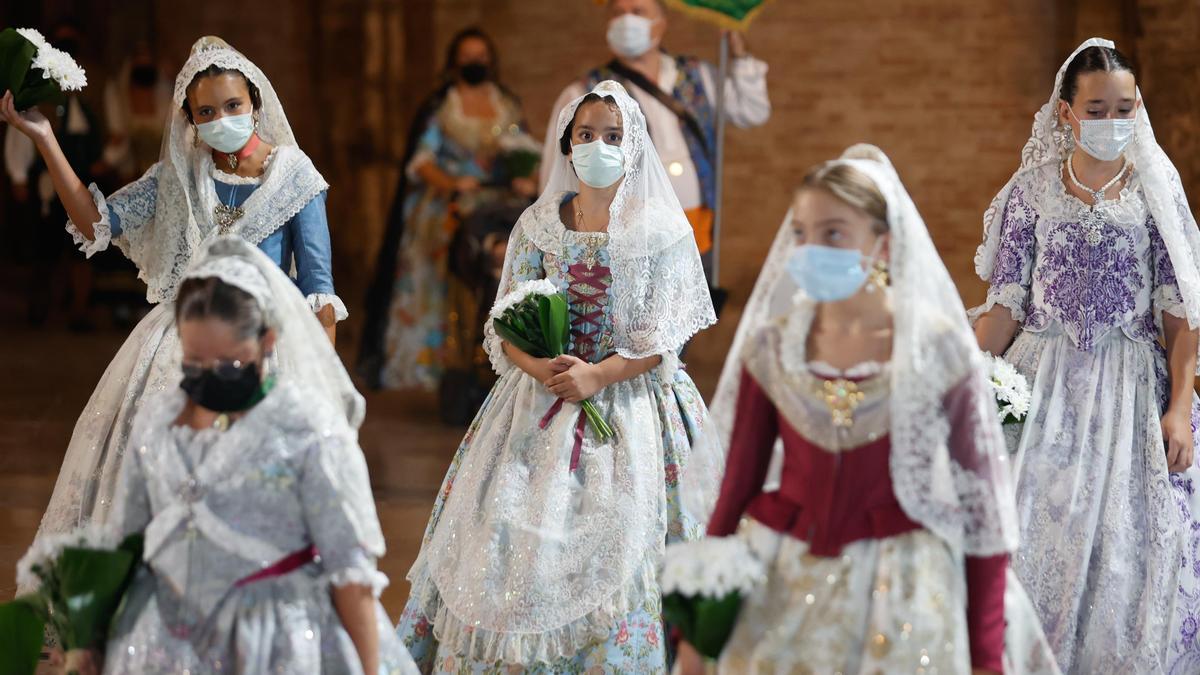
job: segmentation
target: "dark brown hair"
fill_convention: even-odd
[[[1066,68],[1058,96],[1061,99],[1072,105],[1078,89],[1078,79],[1080,75],[1093,72],[1117,72],[1124,71],[1136,75],[1130,61],[1120,52],[1114,48],[1099,46],[1092,46],[1083,50],[1073,58]]]
[[[258,88],[245,74],[238,70],[225,68],[214,64],[196,74],[188,86],[189,90],[202,79],[209,77],[213,77],[229,73],[239,74],[246,83],[252,105],[253,111],[258,111],[262,106],[261,94]],[[181,107],[189,122],[194,123],[193,115],[186,95]]]
[[[565,156],[571,154],[571,138],[576,117],[584,106],[596,102],[603,102],[607,104],[611,110],[619,111],[619,107],[614,97],[610,95],[603,96],[593,93],[588,93],[581,101],[577,107],[574,115],[565,128],[563,133],[559,140],[561,153]]]
[[[177,298],[175,312],[176,324],[189,320],[217,319],[231,325],[239,339],[262,338],[268,330],[263,310],[250,294],[215,277],[203,278],[189,278],[182,283]]]

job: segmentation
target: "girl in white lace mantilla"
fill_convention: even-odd
[[[1083,43],[1060,68],[1049,100],[1038,112],[1018,170],[986,211],[984,239],[976,258],[977,273],[990,284],[986,305],[973,311],[980,345],[1008,359],[1032,384],[1031,406],[1023,425],[1013,428],[1021,543],[1012,563],[1038,610],[1061,667],[1068,672],[1200,673],[1200,649],[1196,628],[1200,615],[1200,493],[1200,472],[1193,459],[1199,409],[1193,388],[1200,320],[1200,236],[1175,168],[1157,144],[1130,65],[1110,41],[1093,38]]]
[[[1007,570],[1007,553],[1016,546],[1016,522],[1003,441],[980,354],[974,345],[957,292],[930,239],[921,218],[888,159],[874,146],[860,145],[809,172],[777,237],[738,328],[734,349],[718,387],[713,412],[730,438],[728,465],[708,535],[745,537],[768,571],[768,580],[746,598],[719,665],[725,673],[836,672],[1057,673],[1031,606]],[[782,470],[777,488],[763,486],[775,443],[781,442]],[[776,294],[800,288],[792,302],[780,302]]]
[[[385,550],[364,460],[345,406],[361,411],[362,403],[307,303],[273,261],[239,237],[220,237],[201,247],[196,263],[183,277],[176,313],[182,351],[183,387],[148,395],[134,420],[130,456],[124,464],[108,529],[120,537],[141,532],[144,537],[143,562],[115,617],[102,659],[104,673],[310,673],[415,675],[416,667],[394,634],[377,596],[388,581],[375,567]],[[276,373],[268,357],[274,349],[285,348],[306,360]],[[330,406],[321,389],[343,392],[344,406]]]
[[[131,423],[143,393],[173,388],[178,371],[179,347],[172,323],[172,303],[182,274],[203,241],[219,233],[236,234],[263,250],[284,270],[296,269],[296,282],[332,339],[336,322],[347,315],[343,304],[335,294],[331,272],[330,241],[324,206],[327,184],[298,146],[275,91],[260,69],[217,37],[199,39],[175,81],[173,107],[165,132],[161,158],[143,177],[106,198],[94,185],[86,189],[65,161],[47,122],[35,111],[15,112],[9,93],[0,102],[0,118],[35,140],[71,220],[66,226],[89,256],[114,244],[136,264],[154,309],[133,331],[104,374],[76,426],[39,532],[60,532],[107,516]]]
[[[535,359],[500,340],[488,322],[486,347],[500,377],[452,461],[410,576],[413,591],[398,629],[419,664],[440,673],[494,673],[516,666],[538,673],[581,672],[594,666],[608,672],[663,672],[666,660],[656,575],[666,541],[699,537],[704,523],[681,502],[684,495],[713,498],[720,455],[699,392],[678,364],[677,353],[692,335],[716,321],[694,239],[648,135],[641,110],[617,82],[605,82],[561,111],[557,127],[561,150],[549,188],[520,219],[511,236],[500,294],[502,298],[522,281],[547,278],[567,295],[572,314],[570,355],[553,360]],[[589,398],[615,430],[616,439],[600,440],[581,422],[579,402]]]

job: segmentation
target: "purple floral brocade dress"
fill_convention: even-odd
[[[1136,170],[1118,199],[1103,202],[1098,208],[1105,218],[1099,243],[1089,243],[1079,220],[1089,207],[1066,191],[1055,164],[1019,177],[1004,209],[1000,247],[984,311],[998,304],[1009,308],[1022,327],[1005,356],[1029,381],[1033,394],[1026,423],[1013,429],[1021,544],[1011,564],[1034,602],[1063,672],[1200,673],[1200,647],[1196,638],[1200,604],[1200,502],[1196,494],[1200,469],[1169,474],[1160,420],[1168,402],[1170,386],[1165,352],[1160,342],[1162,313],[1186,317],[1170,258],[1148,209]],[[1197,398],[1193,397],[1192,428],[1194,438],[1199,420]]]

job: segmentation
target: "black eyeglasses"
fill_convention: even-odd
[[[202,376],[207,372],[212,372],[219,380],[232,381],[237,380],[248,366],[254,363],[247,363],[240,360],[219,360],[206,367],[200,364],[183,362],[182,371],[186,378],[197,378]]]

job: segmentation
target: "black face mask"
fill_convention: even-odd
[[[490,66],[484,63],[472,62],[463,65],[460,69],[460,73],[463,80],[468,84],[473,85],[477,85],[489,79],[491,74]]]
[[[180,386],[194,403],[208,410],[224,413],[246,411],[262,399],[262,380],[257,362],[243,365],[235,361],[218,364],[212,368],[198,368],[184,365],[184,377]]]
[[[158,77],[157,69],[152,65],[139,65],[132,68],[130,72],[131,83],[135,86],[142,88],[148,88],[152,87],[156,84]]]

